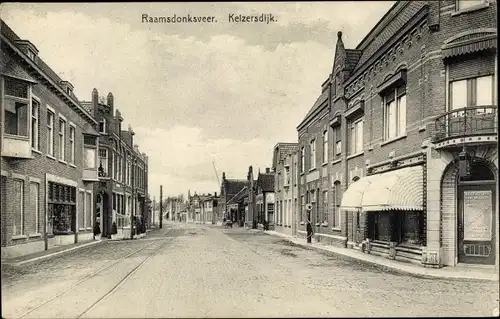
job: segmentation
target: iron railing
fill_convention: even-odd
[[[488,105],[490,106],[479,106],[460,108],[446,113],[436,118],[435,123],[435,127],[434,142],[438,142],[450,138],[455,138],[478,135],[491,134],[497,134],[497,129],[498,121],[497,106]]]

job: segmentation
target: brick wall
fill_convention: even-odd
[[[32,87],[32,95],[34,100],[39,100],[39,150],[32,152],[33,159],[8,159],[2,156],[1,161],[2,170],[8,172],[5,194],[5,198],[14,198],[12,186],[12,173],[24,181],[24,196],[23,200],[25,217],[24,222],[25,229],[33,231],[36,227],[33,215],[33,205],[30,206],[30,183],[38,183],[39,187],[38,199],[39,215],[39,231],[43,233],[46,204],[46,178],[46,174],[51,174],[77,182],[79,188],[86,188],[91,189],[90,185],[83,183],[82,179],[83,165],[83,132],[87,131],[89,125],[86,121],[42,84],[38,83]],[[12,240],[13,230],[13,205],[8,203],[2,211],[2,246],[8,246],[43,240],[40,235],[31,233],[32,237],[23,238]],[[54,122],[54,157],[47,156],[47,105],[55,111]],[[65,150],[66,162],[62,162],[59,158],[59,150],[60,146],[58,142],[59,122],[62,115],[66,121],[65,132],[66,145]],[[70,122],[75,128],[75,162],[73,166],[69,164],[70,157],[69,134]],[[7,53],[2,50],[2,59]]]

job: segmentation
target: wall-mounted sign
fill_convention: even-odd
[[[491,240],[492,218],[492,192],[488,190],[483,191],[464,191],[464,240],[471,241],[487,241]]]

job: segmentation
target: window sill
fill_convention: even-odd
[[[322,223],[321,226],[324,227],[328,227],[328,223]]]
[[[43,235],[39,233],[33,233],[35,234],[31,234],[30,233],[29,238],[41,237]]]
[[[397,141],[403,139],[407,137],[406,133],[403,135],[399,136],[395,138],[393,138],[382,143],[381,142],[381,147],[386,145]]]
[[[316,223],[315,226],[319,227],[321,224],[320,223]]]
[[[69,164],[65,161],[60,159],[58,161],[63,164],[67,165]]]
[[[85,231],[87,229],[83,228],[79,228],[79,231]]]
[[[341,159],[337,159],[337,160],[332,161],[332,165],[334,165],[341,162]]]
[[[328,166],[328,162],[324,162],[323,164],[322,162],[322,167],[326,166],[327,164]]]
[[[363,152],[361,152],[356,154],[350,155],[347,157],[347,160],[352,159],[356,157],[361,156],[365,153]]]
[[[305,225],[305,223],[306,222],[302,221],[298,224],[303,225]]]
[[[308,173],[309,171],[309,173],[315,171],[316,169],[316,167],[312,167],[314,168],[309,169]]]
[[[25,235],[14,235],[13,237],[12,235],[12,240],[26,239],[29,237]]]
[[[334,231],[341,231],[341,228],[336,227],[332,227],[331,230]]]
[[[46,154],[46,157],[56,161],[58,160],[53,156],[49,154]]]
[[[70,167],[76,168],[76,165],[72,164],[69,164],[69,166],[72,166]]]
[[[42,152],[36,149],[32,148],[32,150],[31,148],[32,152],[40,155],[42,154]]]
[[[425,131],[426,130],[426,126],[420,126],[418,131],[421,132]]]
[[[490,6],[490,3],[488,2],[480,4],[479,5],[457,11],[452,13],[451,16],[457,16],[463,14],[470,13],[479,10],[487,8]]]

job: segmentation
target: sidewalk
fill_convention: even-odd
[[[265,233],[269,235],[281,237],[293,243],[304,247],[308,247],[320,251],[326,251],[360,260],[366,262],[379,265],[398,271],[419,276],[446,279],[471,279],[478,280],[499,281],[499,275],[495,269],[489,268],[457,267],[445,267],[440,269],[426,268],[422,266],[404,263],[399,261],[392,260],[379,256],[372,255],[352,249],[336,247],[319,243],[314,243],[308,244],[305,239],[294,237],[274,231],[264,231],[249,229],[252,231]]]
[[[6,259],[1,260],[2,264],[7,264],[15,266],[19,266],[27,263],[46,259],[65,253],[93,245],[98,244],[102,242],[102,240],[92,240],[94,241],[89,241],[73,244],[60,246],[56,246],[47,250],[42,251],[14,258]]]

